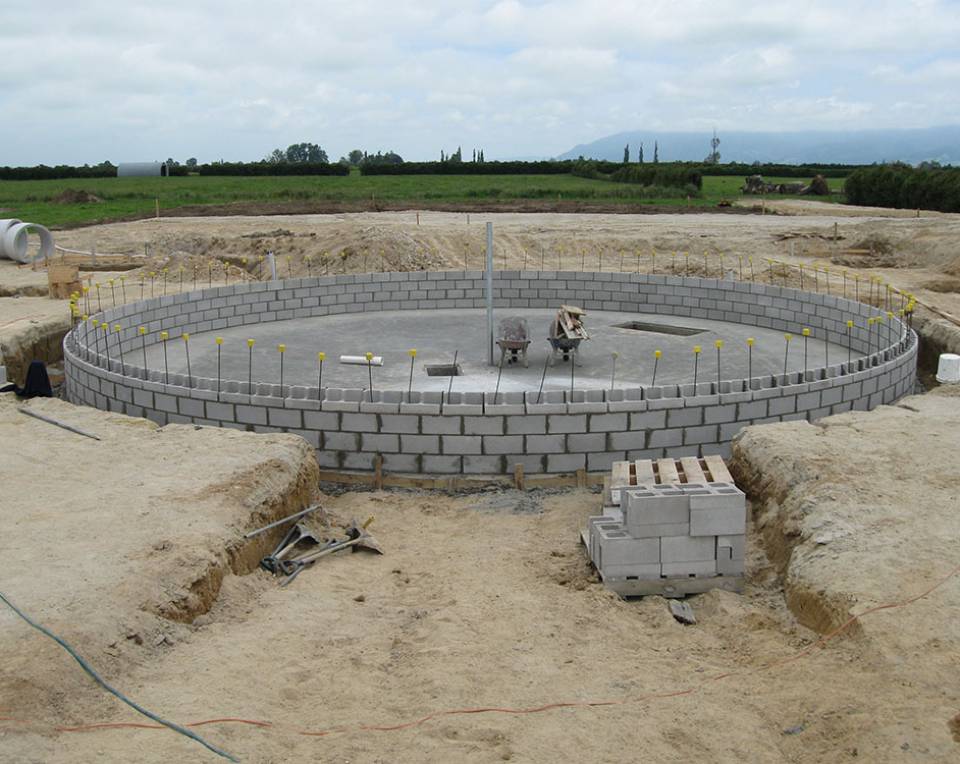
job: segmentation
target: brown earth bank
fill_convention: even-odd
[[[386,555],[346,554],[325,559],[285,589],[254,563],[270,542],[244,546],[241,533],[306,504],[316,488],[316,465],[300,439],[149,423],[54,401],[33,401],[30,407],[101,436],[96,442],[20,415],[11,396],[0,396],[0,435],[7,446],[0,470],[5,499],[0,538],[0,591],[69,641],[126,694],[180,723],[234,717],[270,725],[220,721],[194,730],[247,762],[277,762],[300,758],[328,761],[762,761],[955,761],[960,750],[949,725],[960,709],[956,667],[960,590],[956,577],[908,606],[875,612],[821,646],[819,636],[852,614],[925,591],[949,573],[958,559],[958,397],[943,391],[868,413],[748,429],[737,441],[735,470],[754,502],[745,594],[718,592],[691,598],[698,625],[682,627],[657,597],[625,602],[602,589],[576,539],[586,517],[599,509],[601,497],[591,492],[490,491],[458,496],[414,491],[321,493],[324,512],[314,526],[367,518]],[[167,730],[121,727],[68,733],[54,726],[146,721],[95,686],[60,648],[0,607],[0,761],[218,760],[195,743]],[[501,710],[464,714],[445,712],[482,707]]]

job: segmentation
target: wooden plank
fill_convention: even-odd
[[[680,483],[679,474],[677,470],[675,460],[671,459],[663,458],[657,460],[657,464],[659,475],[659,484],[665,484]]]
[[[687,483],[707,483],[705,474],[700,466],[699,461],[696,457],[682,457],[680,461]]]
[[[652,460],[635,460],[635,482],[637,485],[646,484],[653,484],[656,482],[654,473]]]
[[[630,462],[626,461],[617,461],[612,463],[611,476],[611,488],[627,487],[630,486]]]
[[[712,482],[720,482],[735,483],[727,468],[722,457],[718,455],[712,455],[710,456],[705,456],[704,460],[710,473]]]

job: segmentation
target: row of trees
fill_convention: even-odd
[[[845,191],[848,203],[895,208],[935,210],[945,212],[960,212],[960,167],[941,167],[935,163],[925,163],[916,168],[902,163],[895,163],[862,168],[855,171],[845,180]]]
[[[643,142],[640,142],[637,158],[638,164],[644,164],[644,146]],[[630,161],[630,146],[629,143],[625,145],[624,151],[623,164],[628,164]],[[653,163],[659,163],[659,152],[658,141],[655,141],[653,159]]]
[[[698,193],[702,187],[702,169],[692,163],[664,163],[642,164],[638,163],[620,164],[613,162],[578,160],[570,171],[577,176],[592,179],[659,187],[694,194]]]

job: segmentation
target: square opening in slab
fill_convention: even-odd
[[[630,321],[623,323],[614,325],[614,328],[620,328],[645,332],[681,336],[690,336],[699,334],[707,331],[707,329],[692,327],[688,327],[650,322],[636,321]]]
[[[462,376],[462,367],[458,364],[436,364],[425,366],[428,376],[433,377],[441,377]]]

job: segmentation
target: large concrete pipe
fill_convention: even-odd
[[[3,240],[8,229],[13,226],[22,222],[18,219],[0,219],[0,258],[9,258],[10,256],[6,254],[3,244]]]
[[[0,248],[6,256],[21,263],[27,263],[33,260],[51,260],[54,254],[54,242],[53,237],[49,230],[38,224],[17,222],[5,228],[0,239]],[[28,255],[28,235],[31,231],[40,237],[40,250],[36,257],[32,258]]]

